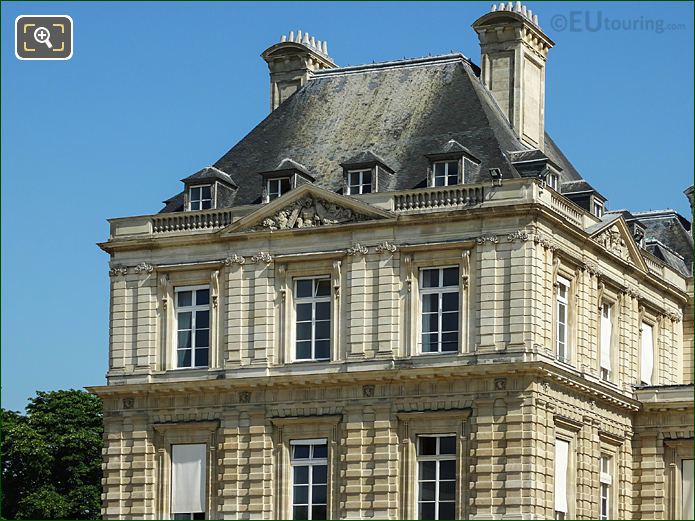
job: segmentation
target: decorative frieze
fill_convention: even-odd
[[[541,233],[536,233],[533,238],[535,244],[540,245],[545,249],[553,251],[557,249],[557,248],[553,241]]]
[[[223,264],[228,267],[229,267],[235,264],[243,265],[246,261],[244,257],[235,253],[231,255],[224,259]]]
[[[268,264],[272,263],[273,258],[272,257],[268,252],[260,251],[258,253],[251,258],[251,262],[254,263],[260,263],[262,262],[268,265]]]
[[[121,265],[117,265],[112,267],[111,267],[109,271],[109,275],[112,277],[120,276],[124,276],[128,273],[128,268],[125,266]]]
[[[482,235],[477,238],[476,241],[479,245],[482,245],[486,243],[486,242],[490,242],[492,244],[498,244],[499,240],[497,236],[495,235],[490,234],[488,235]]]
[[[517,240],[524,242],[528,241],[529,237],[528,233],[524,230],[517,230],[507,235],[508,242],[514,242]]]
[[[626,243],[620,231],[617,226],[612,226],[592,239],[597,243],[613,254],[626,261],[630,261],[631,260],[629,251]]]
[[[250,403],[252,395],[253,394],[249,391],[240,391],[239,394],[239,402],[242,403]]]
[[[142,273],[147,274],[152,273],[154,270],[154,266],[148,263],[144,262],[142,262],[134,267],[134,272],[140,274]]]
[[[387,241],[383,242],[376,245],[375,250],[378,253],[393,253],[397,251],[399,247]]]
[[[353,244],[353,246],[347,249],[346,253],[351,256],[358,255],[366,255],[368,252],[368,248],[358,242]]]

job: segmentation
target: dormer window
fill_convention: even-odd
[[[593,201],[593,205],[592,212],[596,217],[601,218],[603,215],[605,210],[603,202],[599,201],[598,199],[594,198]]]
[[[460,168],[460,161],[457,160],[453,161],[438,161],[433,163],[433,167],[432,186],[449,186],[456,185],[461,183]]]
[[[273,178],[267,179],[266,189],[267,195],[267,200],[271,201],[278,198],[284,194],[291,190],[291,179],[288,177],[283,177],[279,178]]]
[[[548,186],[556,191],[559,191],[559,175],[556,173],[548,173],[546,180],[546,182]]]
[[[200,186],[193,186],[189,188],[189,207],[191,211],[211,209],[212,207],[212,185],[204,185]]]
[[[347,173],[347,195],[358,195],[370,193],[372,192],[372,180],[373,178],[372,169],[363,169],[359,170],[349,170]]]

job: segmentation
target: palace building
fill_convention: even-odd
[[[262,52],[270,73],[270,115],[212,165],[182,179],[182,191],[167,200],[159,214],[111,219],[109,239],[99,246],[110,255],[110,337],[107,385],[91,388],[104,402],[103,517],[114,519],[693,519],[693,329],[692,218],[672,211],[609,210],[609,196],[583,178],[545,130],[545,64],[554,45],[528,7],[504,2],[472,23],[481,47],[480,66],[459,53],[347,67],[337,66],[324,43],[298,30]]]

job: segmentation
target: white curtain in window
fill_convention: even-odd
[[[694,459],[683,459],[682,464],[682,519],[686,519],[690,520],[695,519],[695,510],[694,506],[695,496],[695,491],[693,478],[694,466],[693,468]]]
[[[648,385],[652,385],[652,377],[654,365],[654,355],[653,334],[653,330],[651,325],[642,322],[641,364],[640,375],[641,382]]]
[[[172,468],[171,507],[172,513],[192,513],[205,512],[206,444],[182,444],[180,445],[172,445]]]
[[[559,439],[555,439],[555,459],[554,482],[554,497],[555,511],[568,513],[567,502],[567,480],[568,468],[569,442]]]
[[[611,349],[610,347],[612,331],[612,323],[610,317],[610,310],[608,313],[608,317],[604,316],[604,312],[602,310],[601,317],[601,334],[600,357],[600,367],[609,371],[611,370]]]

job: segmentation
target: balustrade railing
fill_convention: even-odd
[[[153,233],[162,233],[184,231],[207,230],[222,228],[232,223],[233,219],[233,213],[231,209],[222,209],[200,212],[183,212],[160,214],[152,217],[152,229]]]
[[[400,212],[414,210],[441,209],[460,207],[481,204],[484,200],[484,188],[481,186],[467,187],[458,185],[456,186],[424,188],[394,194],[394,198],[393,207],[395,211]]]

